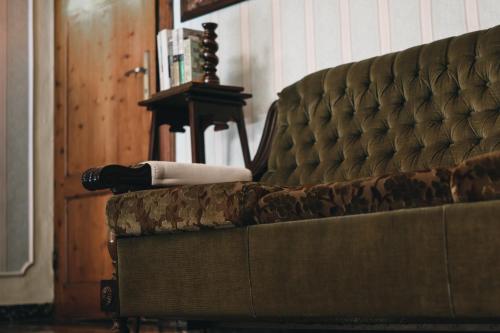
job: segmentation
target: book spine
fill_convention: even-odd
[[[174,74],[173,67],[173,57],[174,53],[173,44],[174,31],[173,30],[169,30],[167,41],[167,47],[168,51],[167,58],[167,64],[169,76],[169,86],[171,87],[175,85],[173,77],[173,72]]]
[[[184,30],[186,29],[180,28],[182,29],[178,29],[177,34],[178,51],[179,59],[179,76],[180,82],[181,84],[187,82],[185,81],[184,64]]]
[[[184,45],[184,70],[185,78],[186,82],[192,81],[192,39],[189,38],[185,40]]]
[[[197,38],[193,40],[192,44],[192,48],[191,52],[192,56],[191,65],[192,63],[192,81],[201,82],[203,82],[204,71],[203,70],[202,49],[202,45],[201,38]]]
[[[186,81],[192,81],[201,82],[203,79],[203,74],[201,58],[201,43],[200,39],[196,36],[189,36],[185,41],[185,57],[184,55],[185,63],[185,69]]]
[[[180,29],[179,30],[181,35],[182,33],[182,38],[184,39],[190,36],[196,36],[200,38],[202,38],[203,32],[204,31],[192,29],[186,28],[182,28]]]
[[[164,75],[164,65],[162,61],[163,59],[163,53],[161,37],[161,30],[157,35],[157,55],[159,72],[160,90],[161,91],[167,89],[165,88]]]
[[[180,84],[179,69],[179,56],[174,54],[173,59],[172,71],[173,75],[173,85],[176,86]]]
[[[165,89],[169,89],[171,86],[171,77],[169,65],[169,49],[168,45],[169,35],[171,34],[171,30],[169,30],[165,29],[163,34],[162,37],[162,43],[163,57],[162,61],[164,65],[164,77]]]
[[[172,40],[173,49],[172,56],[172,66],[171,70],[172,76],[172,82],[173,86],[176,86],[180,84],[179,77],[179,72],[178,55],[179,51],[178,38],[179,30],[177,29],[173,31]]]
[[[184,53],[182,53],[178,55],[179,63],[179,80],[181,84],[187,82],[185,76],[185,63],[184,58],[185,60]]]

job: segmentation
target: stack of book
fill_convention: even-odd
[[[160,85],[160,90],[165,90],[178,85],[192,81],[202,82],[203,78],[203,72],[202,47],[201,43],[203,31],[184,28],[174,30],[166,29],[160,31],[157,36],[157,45]]]

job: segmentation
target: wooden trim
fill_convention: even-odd
[[[157,32],[164,29],[173,29],[173,0],[157,0],[157,23],[156,21]]]
[[[267,170],[267,165],[270,154],[273,141],[277,128],[277,113],[278,115],[277,101],[274,101],[271,105],[269,109],[267,114],[263,131],[262,137],[257,150],[255,156],[250,165],[250,169],[252,173],[254,181],[258,181],[263,175]]]
[[[204,15],[231,5],[244,1],[245,0],[222,0],[214,1],[210,3],[188,11],[187,9],[188,1],[186,0],[181,0],[181,22],[183,22],[196,17]]]
[[[160,126],[158,135],[160,144],[159,145],[160,149],[159,156],[159,160],[175,161],[176,154],[175,149],[175,133],[171,132],[169,124]],[[156,5],[156,30],[157,34],[160,30],[167,29],[173,29],[174,24],[173,11],[173,0],[157,0]],[[157,68],[156,91],[160,92],[159,75],[159,68]],[[157,58],[156,63],[158,67],[159,62]]]
[[[54,7],[55,14],[54,23],[54,32],[55,82],[54,146],[54,177],[55,181],[54,198],[54,251],[57,255],[58,269],[54,271],[54,277],[55,281],[54,290],[55,316],[60,317],[61,307],[64,306],[64,288],[62,283],[57,281],[67,281],[67,274],[65,265],[66,259],[66,253],[63,249],[65,245],[64,241],[65,227],[66,202],[64,192],[61,188],[64,187],[64,179],[66,175],[65,151],[67,147],[66,143],[65,120],[67,102],[66,89],[66,68],[67,26],[65,19],[64,9],[66,5],[67,0],[55,0]]]
[[[7,0],[0,0],[0,243],[2,248],[0,250],[0,271],[4,271],[7,266],[7,232],[6,209],[6,93],[7,71],[6,72],[7,63]]]

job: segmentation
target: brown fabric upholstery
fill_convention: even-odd
[[[133,192],[112,197],[107,206],[108,224],[116,235],[136,235],[158,234],[179,231],[195,231],[206,228],[218,228],[333,216],[338,216],[417,207],[438,205],[452,202],[449,184],[450,171],[446,169],[434,169],[434,170],[395,174],[378,177],[371,177],[353,181],[302,187],[289,187],[273,186],[256,183],[229,183],[191,186],[180,186],[147,191]]]
[[[227,318],[242,316],[248,318],[252,316],[250,286],[248,275],[248,236],[246,228],[234,228],[217,231],[204,231],[171,235],[162,235],[118,238],[119,287],[120,313],[126,316],[150,316],[156,318],[172,315],[176,319],[185,319],[191,317],[199,319],[212,316]]]
[[[453,198],[455,202],[465,202],[500,199],[500,151],[491,153],[480,155],[465,161],[453,169],[451,180],[451,187]]]
[[[434,318],[455,319],[466,318],[470,320],[500,317],[500,267],[498,261],[500,250],[500,201],[493,201],[444,205],[436,207],[407,209],[388,212],[261,225],[213,231],[121,238],[117,239],[120,292],[121,315],[221,320],[229,318],[244,320],[321,321],[329,322],[348,317],[360,323],[367,319],[400,320],[404,318],[427,320]]]
[[[500,25],[493,28],[446,39],[358,62],[339,66],[312,74],[281,91],[278,105],[278,130],[273,145],[267,171],[261,180],[271,184],[296,185],[327,183],[380,175],[396,172],[403,172],[456,165],[468,157],[500,149],[500,65]]]
[[[154,190],[132,192],[114,196],[108,201],[106,210],[108,224],[111,230],[118,235],[139,235],[165,233],[177,231],[189,231],[207,228],[220,228],[254,223],[254,209],[260,197],[271,192],[282,189],[281,187],[249,182],[237,182],[233,183],[222,183],[202,185],[191,185],[171,187]]]
[[[398,321],[402,318],[446,320],[500,318],[500,269],[498,263],[500,248],[500,201],[460,203],[349,216],[246,226],[256,222],[252,212],[261,198],[268,195],[261,203],[287,193],[273,194],[283,187],[352,181],[327,187],[318,185],[296,193],[289,208],[276,208],[278,219],[289,220],[299,194],[306,197],[299,206],[298,216],[317,217],[335,210],[336,190],[352,202],[339,204],[341,213],[390,209],[438,203],[430,198],[449,202],[450,198],[443,181],[449,174],[418,174],[425,179],[416,183],[420,195],[408,197],[408,178],[400,179],[402,198],[392,201],[396,192],[388,190],[388,180],[397,173],[454,166],[468,158],[499,150],[500,146],[500,26],[314,73],[282,91],[278,104],[278,127],[266,173],[261,180],[270,187],[262,187],[253,183],[216,185],[204,188],[190,186],[115,196],[107,207],[111,229],[127,235],[243,225],[239,228],[117,239],[121,315],[218,320],[235,319],[289,322],[300,320],[312,322],[349,318],[358,322],[373,318]],[[493,172],[496,162],[483,157],[462,164],[453,171],[452,182],[456,201],[496,198],[496,174],[479,172],[477,166]],[[375,195],[365,202],[367,190],[391,194],[380,201]],[[364,178],[391,175],[387,178]]]
[[[448,291],[445,255],[445,239],[442,221],[443,213],[441,207],[412,209],[390,212],[254,226],[250,228],[249,238],[251,283],[254,307],[258,318],[331,318],[341,317],[356,318],[447,317],[451,316]]]
[[[256,220],[261,223],[270,223],[285,221],[357,214],[409,208],[440,205],[452,202],[450,187],[450,170],[437,168],[432,170],[406,173],[396,173],[389,175],[365,178],[353,181],[314,185],[291,190],[287,189],[268,194],[262,197],[259,202]]]
[[[448,205],[445,210],[445,217],[447,237],[447,254],[450,279],[450,289],[453,296],[453,307],[456,317],[496,318],[500,317],[500,267],[499,263],[500,257],[500,200]]]

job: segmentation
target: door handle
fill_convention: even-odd
[[[129,70],[124,73],[125,76],[128,77],[132,75],[136,76],[138,74],[143,74],[143,89],[144,99],[148,99],[150,96],[150,87],[149,72],[150,74],[149,67],[149,62],[150,58],[149,51],[145,51],[144,53],[143,60],[143,66],[136,67]]]
[[[125,76],[127,77],[133,74],[144,73],[144,75],[147,71],[148,70],[144,67],[136,67],[134,68],[129,70],[125,72]]]

